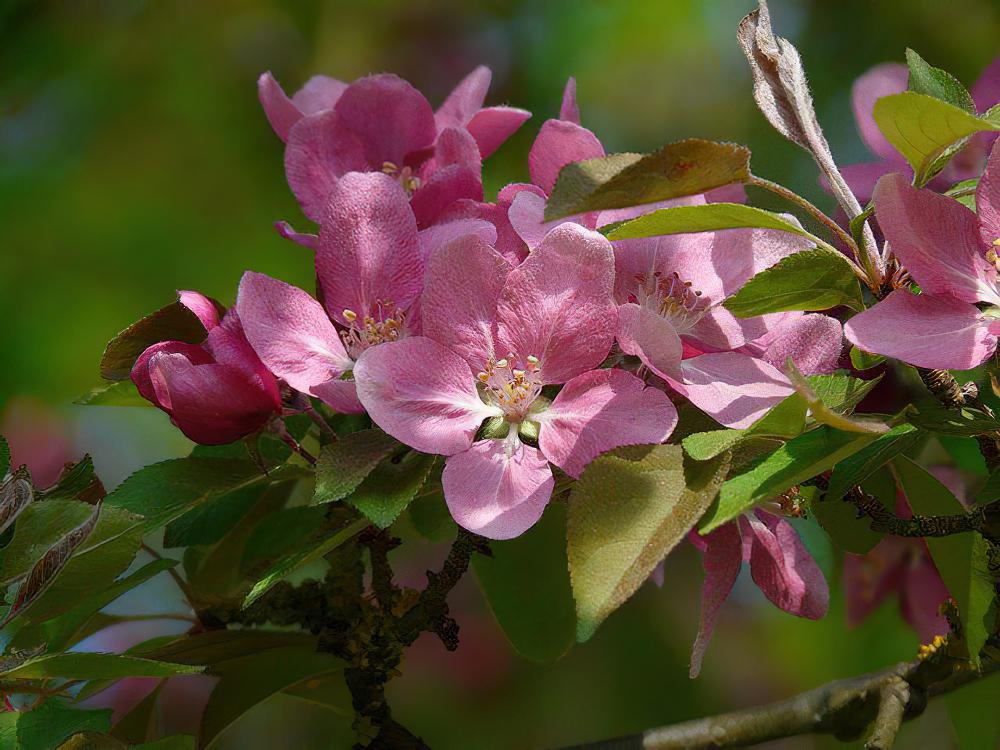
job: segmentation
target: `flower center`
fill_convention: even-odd
[[[382,172],[392,177],[397,178],[403,188],[406,192],[408,196],[421,187],[422,182],[420,178],[416,176],[413,170],[410,166],[405,166],[401,169],[393,162],[387,161],[383,163]]]
[[[543,384],[540,374],[540,365],[537,357],[529,355],[521,362],[511,353],[505,358],[498,360],[491,358],[477,376],[481,390],[487,401],[498,406],[503,412],[509,422],[521,422],[529,412],[533,403],[541,392]]]
[[[692,282],[682,281],[676,272],[665,275],[657,270],[651,274],[643,273],[636,274],[637,289],[635,293],[629,295],[629,301],[646,307],[662,317],[667,318],[676,330],[683,332],[694,326],[705,314],[709,306],[701,296],[701,291],[692,289]]]
[[[1000,251],[1000,238],[998,238],[993,241],[992,246],[986,253],[986,260],[995,266],[998,272],[1000,272],[1000,254],[997,253]]]
[[[343,310],[343,317],[351,324],[348,329],[339,333],[349,357],[356,360],[361,353],[371,346],[400,339],[405,335],[405,314],[389,300],[377,300],[370,314],[360,319],[357,313],[349,309]]]

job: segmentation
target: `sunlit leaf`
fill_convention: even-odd
[[[777,213],[741,204],[725,203],[711,203],[700,205],[663,208],[605,228],[609,240],[641,238],[682,233],[706,232],[736,228],[758,228],[782,231],[814,239],[812,235],[797,223]]]

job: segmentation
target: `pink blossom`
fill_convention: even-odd
[[[350,171],[382,172],[397,179],[411,197],[414,212],[421,227],[431,225],[442,211],[459,198],[482,200],[481,160],[491,154],[531,115],[527,111],[506,107],[482,107],[492,74],[487,67],[479,67],[464,79],[435,113],[423,95],[402,79],[386,74],[369,76],[347,84],[321,75],[313,78],[290,99],[268,72],[258,82],[259,97],[273,129],[286,143],[285,164],[288,183],[309,219],[320,221],[333,185]]]
[[[850,187],[863,205],[872,197],[876,182],[884,175],[895,172],[910,173],[910,167],[906,161],[885,138],[874,119],[873,110],[876,101],[882,97],[907,91],[908,71],[905,65],[897,63],[883,63],[873,67],[855,81],[852,88],[852,101],[856,123],[863,141],[878,160],[845,166],[841,170]],[[984,133],[976,136],[954,158],[939,177],[931,183],[934,188],[943,189],[956,182],[976,176],[997,134]],[[996,58],[983,72],[970,91],[977,109],[981,114],[1000,100],[1000,58]]]
[[[731,592],[743,562],[749,563],[753,581],[771,602],[785,611],[800,617],[820,620],[826,613],[829,601],[829,589],[823,574],[790,523],[784,519],[758,508],[702,537],[695,532],[690,535],[692,542],[702,551],[705,576],[702,592],[701,613],[699,629],[692,651],[690,674],[692,678],[699,674],[704,654],[712,635],[719,610]]]
[[[241,282],[236,306],[251,345],[272,373],[299,391],[316,396],[341,413],[363,412],[351,374],[356,359],[368,348],[387,341],[395,341],[420,332],[419,298],[422,291],[425,259],[437,246],[469,233],[478,234],[488,241],[496,239],[492,225],[474,219],[440,224],[420,232],[404,189],[391,177],[378,173],[347,173],[334,185],[318,238],[315,261],[322,305],[305,291],[259,273],[247,272]]]
[[[132,368],[131,377],[141,395],[167,413],[175,425],[191,440],[204,444],[226,444],[258,431],[281,410],[281,399],[277,383],[247,342],[240,320],[235,310],[229,310],[220,321],[215,303],[197,292],[180,292],[180,300],[199,317],[207,331],[207,340],[198,345],[177,341],[165,341],[152,345],[141,354]]]
[[[891,174],[880,179],[875,191],[876,216],[896,258],[922,290],[918,296],[905,289],[894,290],[885,299],[850,320],[845,327],[846,337],[861,349],[894,358],[922,368],[969,369],[983,362],[995,352],[1000,326],[1000,289],[998,285],[997,252],[1000,247],[1000,149],[994,147],[976,193],[978,215],[954,199],[926,189],[913,188],[902,174]],[[976,303],[989,305],[984,313]]]
[[[520,535],[538,520],[555,486],[550,461],[575,478],[596,455],[621,445],[658,443],[667,438],[677,421],[676,411],[663,392],[645,387],[641,379],[622,370],[597,369],[610,351],[616,327],[616,311],[612,296],[614,264],[610,243],[599,234],[568,223],[552,231],[527,259],[515,268],[483,240],[470,235],[442,247],[431,256],[421,304],[424,334],[364,351],[355,366],[359,398],[374,421],[388,433],[419,451],[447,456],[443,477],[444,495],[454,519],[465,528],[491,538],[504,539]],[[479,435],[486,419],[495,422],[491,436]],[[563,385],[553,400],[543,388]]]

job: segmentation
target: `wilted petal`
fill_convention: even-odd
[[[596,367],[608,355],[617,327],[617,311],[612,299],[614,260],[611,245],[602,235],[574,224],[563,224],[551,231],[539,247],[507,276],[497,310],[498,330],[497,347],[521,357],[532,355],[540,358],[542,379],[547,383],[560,383]]]
[[[979,223],[980,235],[983,245],[1000,253],[1000,147],[994,146],[990,154],[986,168],[977,187],[976,194],[976,205]]]
[[[681,362],[682,383],[670,378],[670,385],[702,410],[727,427],[742,429],[749,426],[794,391],[786,377],[774,367],[760,359],[736,352],[706,353]]]
[[[761,511],[746,514],[739,519],[742,533],[751,537],[750,567],[753,580],[770,601],[786,612],[811,619],[819,619],[826,614],[829,601],[828,585],[820,569],[799,538],[798,534],[788,521]]]
[[[482,107],[491,82],[492,72],[488,67],[480,65],[465,77],[452,91],[434,115],[436,125],[439,131],[449,127],[463,127]]]
[[[513,444],[503,440],[485,440],[474,444],[469,449],[448,458],[442,476],[444,495],[451,514],[459,525],[479,535],[498,540],[514,538],[525,532],[540,518],[551,495],[554,481],[549,465],[538,449],[517,442]]]
[[[735,523],[730,523],[722,526],[699,540],[703,543],[703,566],[706,573],[702,589],[700,622],[696,639],[693,645],[689,676],[694,679],[700,673],[703,657],[713,633],[719,610],[731,592],[739,573],[742,563],[742,546],[739,532]]]
[[[839,321],[826,315],[810,314],[790,318],[754,342],[763,348],[762,358],[779,369],[783,369],[788,358],[792,359],[802,374],[808,375],[829,373],[837,368],[843,347],[843,328]]]
[[[266,72],[258,78],[258,96],[267,118],[273,129],[282,141],[287,141],[291,128],[302,118],[303,113],[289,98],[270,72]]]
[[[561,169],[568,163],[604,156],[605,154],[602,144],[592,132],[574,123],[561,120],[548,120],[543,125],[529,153],[529,170],[532,182],[542,188],[547,194],[551,192]]]
[[[876,187],[874,196],[878,222],[895,255],[925,293],[944,294],[969,302],[987,302],[1000,305],[1000,296],[996,288],[997,271],[985,259],[981,248],[976,214],[954,199],[926,189],[913,188],[903,175],[891,174],[882,178]]]
[[[531,113],[522,109],[504,106],[498,106],[480,109],[467,123],[466,127],[477,143],[481,156],[484,160],[491,155],[515,132],[531,117]]]
[[[854,81],[852,88],[852,101],[856,123],[861,137],[872,152],[885,159],[898,159],[898,154],[885,138],[874,119],[873,110],[876,101],[882,97],[906,91],[908,83],[908,71],[905,65],[897,63],[883,63],[873,67]]]
[[[466,236],[440,248],[430,259],[427,269],[422,300],[423,330],[424,335],[448,347],[462,357],[474,373],[482,370],[493,353],[493,334],[497,313],[497,305],[505,280],[513,267],[479,237]]]
[[[680,365],[683,354],[683,349],[681,341],[673,326],[663,317],[643,306],[633,303],[627,303],[618,307],[618,326],[617,337],[620,347],[624,353],[639,357],[643,363],[661,377],[669,377],[680,378]]]
[[[647,388],[641,379],[630,373],[617,369],[602,369],[585,373],[574,378],[565,385],[547,409],[536,417],[540,424],[539,447],[547,459],[561,468],[572,477],[578,478],[587,464],[601,453],[625,445],[660,444],[669,436],[677,422],[677,411],[664,392],[654,388]]]
[[[919,367],[965,370],[976,366],[992,355],[998,338],[989,332],[989,324],[975,306],[964,302],[926,294],[916,295],[901,289],[893,292],[874,306],[851,318],[844,326],[845,337],[862,350],[895,358]]]
[[[559,119],[565,121],[580,125],[581,121],[579,107],[577,101],[577,85],[575,77],[569,77],[565,86],[561,106]]]
[[[421,293],[422,264],[416,223],[408,203],[406,194],[398,182],[381,173],[349,173],[340,180],[331,196],[321,227],[319,248],[316,254],[316,268],[325,307],[331,317],[346,325],[351,322],[344,317],[344,309],[353,311],[360,319],[375,312],[378,306],[391,302],[393,306],[405,311]]]
[[[353,362],[347,354],[339,336],[320,303],[301,289],[259,273],[246,272],[241,280],[236,307],[247,338],[254,350],[270,371],[287,382],[291,387],[308,394],[314,386],[340,376],[351,369]]]
[[[188,309],[197,316],[207,331],[219,325],[219,306],[214,300],[196,291],[183,290],[178,292],[179,301]]]
[[[474,376],[467,363],[457,353],[426,337],[409,337],[398,341],[370,347],[362,353],[355,365],[354,372],[359,399],[375,423],[390,435],[422,452],[449,455],[467,450],[484,419],[501,414],[498,408],[485,405],[478,396]]]

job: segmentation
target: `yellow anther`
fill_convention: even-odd
[[[349,322],[353,322],[358,318],[357,313],[349,309],[344,309],[342,313],[345,320]]]
[[[393,162],[389,161],[384,161],[382,167],[382,171],[386,174],[393,175],[398,172],[398,168]]]
[[[918,652],[918,658],[922,660],[928,658],[940,649],[945,644],[947,639],[940,635],[935,635],[933,639],[930,643],[920,645]]]
[[[489,377],[488,373],[484,372],[479,372],[477,376],[477,377],[480,381],[484,383],[488,382],[489,378]]]
[[[515,378],[519,380],[524,378],[525,374],[525,370],[513,369],[512,373]]]

